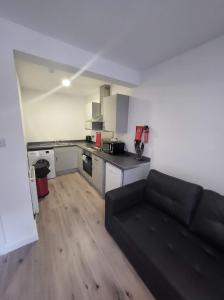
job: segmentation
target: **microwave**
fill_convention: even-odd
[[[110,142],[104,145],[104,147],[103,151],[105,152],[113,155],[120,154],[124,153],[124,149],[125,145],[123,142]]]

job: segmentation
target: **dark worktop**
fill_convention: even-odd
[[[141,161],[135,159],[136,155],[132,153],[128,152],[123,153],[125,154],[113,155],[109,154],[102,151],[95,151],[93,154],[116,166],[117,167],[124,170],[135,168],[140,166],[149,164],[150,162],[150,158],[144,157],[143,157]]]
[[[79,142],[83,142],[83,140],[68,140],[66,141],[51,141],[33,142],[27,143],[27,149],[28,151],[41,150],[52,149],[58,147],[66,147],[77,146],[75,145]]]
[[[125,154],[113,155],[109,154],[99,150],[94,149],[95,144],[93,143],[86,143],[85,141],[81,140],[69,140],[71,141],[49,142],[42,142],[28,143],[27,145],[27,149],[28,151],[39,150],[51,149],[59,147],[66,147],[77,146],[92,153],[92,154],[97,156],[110,163],[123,170],[131,169],[134,168],[149,164],[151,159],[147,157],[143,157],[141,161],[135,159],[136,155],[132,153],[128,152],[123,153]]]

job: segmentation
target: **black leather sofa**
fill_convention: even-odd
[[[219,194],[209,190],[205,190],[199,186],[161,173],[155,170],[151,170],[147,179],[114,190],[107,193],[105,199],[105,227],[118,244],[157,300],[224,300],[224,197]]]

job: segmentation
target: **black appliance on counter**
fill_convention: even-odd
[[[92,176],[92,156],[91,152],[87,151],[84,151],[83,154],[83,170],[90,176]]]
[[[104,147],[103,151],[105,152],[113,155],[122,154],[124,153],[124,149],[125,145],[123,142],[119,142],[115,141],[116,142],[108,142]]]
[[[92,141],[92,137],[89,135],[87,135],[86,138],[86,143],[91,143]]]

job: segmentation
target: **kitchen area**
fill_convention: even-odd
[[[145,178],[149,171],[149,167],[150,159],[145,157],[140,161],[136,160],[135,155],[127,152],[121,153],[115,155],[107,153],[100,149],[96,149],[95,143],[88,143],[84,141],[60,141],[56,142],[52,142],[44,143],[46,142],[32,143],[28,144],[28,157],[30,157],[36,153],[41,156],[29,161],[35,162],[47,152],[53,150],[54,154],[55,164],[50,165],[51,172],[55,167],[55,176],[58,176],[78,171],[89,183],[93,185],[98,192],[103,196],[108,191],[135,181]],[[114,142],[116,145],[118,142]]]
[[[17,63],[17,71],[20,90],[20,101],[24,132],[24,139],[27,149],[28,167],[32,174],[31,178],[34,186],[30,193],[35,195],[35,172],[31,170],[38,160],[46,160],[50,168],[46,179],[51,180],[57,176],[78,172],[92,185],[103,198],[108,191],[147,177],[150,165],[150,158],[142,156],[142,150],[140,157],[135,153],[129,152],[122,138],[128,131],[130,92],[128,88],[94,79],[81,75],[79,80],[74,80],[70,74],[52,67],[40,66],[20,59]],[[57,80],[61,86],[55,93],[54,86]],[[38,214],[38,208],[33,212]],[[38,201],[35,196],[34,204]],[[133,131],[133,145],[135,137]],[[77,97],[82,98],[76,101]]]

